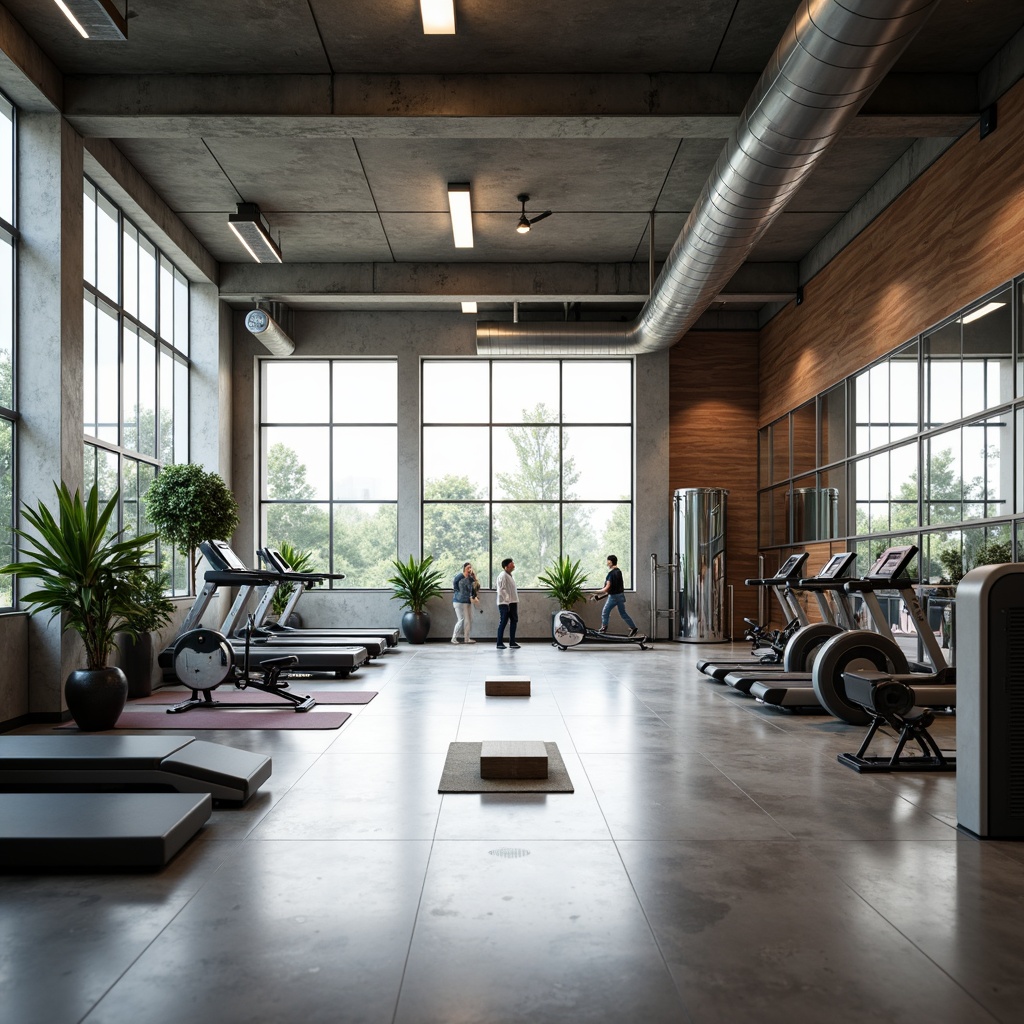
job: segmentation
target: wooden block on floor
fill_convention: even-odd
[[[546,779],[548,775],[548,760],[546,747],[544,741],[483,741],[481,745],[480,768],[481,777],[485,779]]]
[[[485,681],[485,696],[531,696],[531,680],[529,676],[516,676],[505,675],[489,677]]]

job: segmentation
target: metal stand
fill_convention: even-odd
[[[674,603],[670,603],[668,607],[663,608],[659,607],[657,580],[659,574],[669,576],[669,595],[675,594],[678,589],[675,584],[678,572],[678,560],[667,564],[658,563],[656,553],[651,553],[650,560],[651,601],[650,629],[649,634],[652,640],[658,639],[658,619],[667,619],[669,623],[667,639],[673,639],[673,623],[676,617],[677,609]]]

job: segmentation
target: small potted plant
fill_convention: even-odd
[[[432,569],[433,556],[429,555],[419,561],[410,554],[408,562],[397,560],[391,561],[397,574],[386,581],[393,586],[392,600],[399,599],[408,610],[402,617],[402,631],[410,643],[423,644],[429,632],[431,620],[425,606],[429,600],[445,593],[442,584],[444,573],[440,570]]]
[[[168,625],[175,607],[166,595],[169,585],[169,576],[159,568],[156,572],[141,569],[135,582],[141,599],[130,615],[132,631],[120,633],[117,639],[118,661],[128,680],[128,699],[137,699],[152,694],[155,663],[154,633]]]
[[[580,570],[580,561],[572,562],[567,556],[558,557],[537,579],[546,595],[557,601],[560,610],[570,610],[584,598],[584,587],[589,576]]]
[[[129,688],[123,671],[107,664],[118,633],[138,634],[139,610],[146,600],[141,580],[155,568],[151,559],[156,534],[151,533],[120,540],[122,532],[108,530],[118,505],[117,492],[100,510],[96,486],[92,487],[84,503],[77,489],[73,496],[64,482],[56,486],[59,507],[56,515],[41,502],[37,509],[24,508],[24,517],[36,532],[14,531],[23,541],[27,560],[0,567],[0,572],[39,582],[39,589],[22,596],[32,615],[43,612],[62,617],[62,631],[78,633],[84,646],[86,668],[72,672],[65,683],[65,698],[72,717],[82,730],[93,731],[112,728],[123,710]]]
[[[284,613],[294,588],[295,583],[283,583],[276,588],[273,594],[271,606],[271,612],[282,626],[297,628],[302,625],[297,612],[291,615],[288,622],[282,622],[280,618]],[[290,567],[292,572],[301,573],[311,571],[314,553],[307,550],[299,550],[286,541],[282,541],[278,549],[284,561]]]
[[[194,589],[200,559],[197,553],[200,542],[215,540],[228,540],[238,525],[239,519],[237,502],[220,476],[194,464],[175,464],[166,467],[159,473],[143,497],[147,518],[157,529],[162,537],[187,553],[191,585]]]

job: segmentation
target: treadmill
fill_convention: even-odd
[[[268,581],[264,578],[247,586],[239,587],[236,597],[219,630],[224,636],[244,641],[247,628],[252,629],[251,638],[253,642],[262,641],[276,644],[282,641],[282,634],[261,625],[265,620],[271,608],[275,592],[283,582],[290,582],[303,574],[291,574],[292,579],[285,579],[279,571],[272,567],[253,571],[274,577]],[[317,647],[350,646],[363,646],[370,659],[386,652],[387,644],[381,637],[370,635],[338,637],[313,637],[303,631],[287,637],[287,643]],[[250,571],[226,541],[217,540],[200,543],[200,550],[212,568],[217,571]],[[252,618],[252,624],[247,627],[247,608],[255,595],[258,604]]]
[[[863,578],[846,582],[843,586],[847,592],[861,595],[874,627],[871,633],[885,639],[894,646],[898,646],[876,596],[876,591],[894,589],[898,591],[931,662],[934,673],[922,672],[920,685],[905,677],[915,690],[915,701],[918,706],[947,708],[955,705],[955,684],[952,670],[947,667],[935,637],[929,630],[916,593],[909,578],[900,578],[919,550],[913,545],[887,548]],[[823,710],[814,686],[814,673],[769,674],[750,682],[748,691],[750,696],[767,705],[798,711]],[[852,724],[867,724],[870,716],[861,708],[851,707],[844,719]]]
[[[803,616],[803,610],[793,599],[790,590],[791,585],[799,579],[809,556],[807,551],[789,556],[772,577],[760,579],[748,579],[744,581],[746,585],[770,588],[775,595],[782,609],[786,624]],[[701,659],[695,663],[698,670],[721,683],[729,672],[738,669],[751,668],[768,663],[755,658],[747,658],[740,660]],[[801,624],[806,624],[805,616]]]
[[[328,673],[342,679],[367,662],[369,656],[365,646],[326,645],[322,646],[290,645],[285,641],[253,637],[249,643],[248,662],[250,669],[260,669],[263,664],[287,656],[294,656],[298,661],[285,674]],[[245,569],[228,571],[209,570],[204,575],[204,585],[185,619],[179,632],[179,637],[193,630],[203,628],[203,618],[213,597],[221,587],[249,588],[248,595],[256,588],[273,586],[278,574]],[[165,679],[177,679],[174,670],[174,641],[158,656],[158,664],[164,669]],[[246,640],[224,635],[240,664],[245,658]]]
[[[832,556],[821,568],[816,576],[791,582],[789,589],[795,592],[811,592],[818,606],[822,621],[804,625],[791,637],[785,649],[781,663],[739,663],[719,673],[719,680],[747,694],[756,680],[802,677],[809,674],[818,651],[825,641],[839,633],[856,627],[855,617],[844,586],[855,578],[849,574],[856,562],[856,552],[843,552]]]
[[[266,611],[261,617],[259,609],[256,616],[256,626],[290,638],[310,637],[340,640],[344,642],[360,643],[366,637],[384,641],[388,648],[396,646],[399,640],[399,630],[394,628],[374,627],[308,627],[298,628],[282,625],[295,610],[300,598],[305,591],[331,579],[345,579],[344,574],[332,574],[309,572],[296,572],[285,560],[278,549],[260,548],[257,553],[267,569],[282,574],[282,583],[294,582],[295,586],[279,622],[266,622]]]

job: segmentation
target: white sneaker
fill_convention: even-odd
[[[452,644],[458,644],[463,642],[455,638],[452,638],[451,641]]]
[[[467,644],[474,644],[478,642],[473,639],[465,639],[467,640],[462,641]]]

